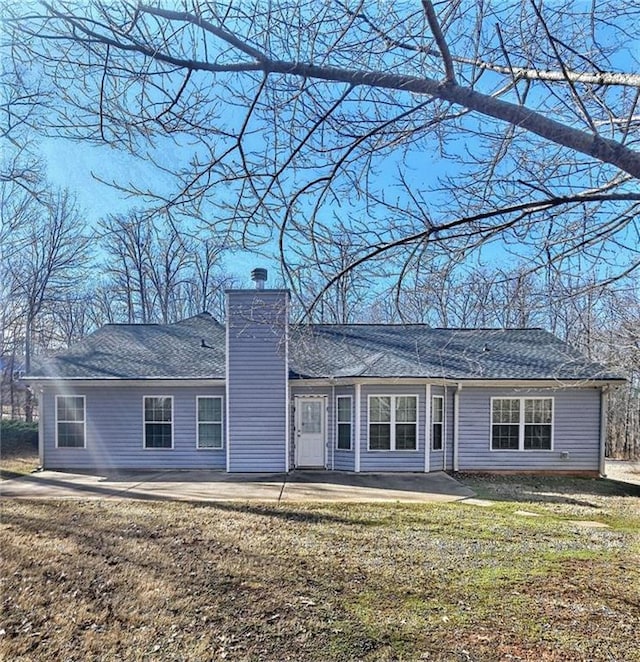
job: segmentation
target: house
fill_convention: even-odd
[[[297,468],[320,468],[359,472],[382,471],[533,471],[602,474],[608,387],[624,381],[541,329],[436,329],[421,325],[295,325],[288,322],[289,294],[286,290],[264,288],[265,270],[253,270],[257,288],[227,291],[227,318],[225,326],[206,313],[172,324],[108,324],[69,349],[42,361],[27,379],[40,402],[40,461],[45,469],[169,469],[206,468],[238,472],[285,472]]]

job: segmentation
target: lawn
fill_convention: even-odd
[[[29,473],[35,470],[39,466],[38,450],[37,425],[4,419],[0,423],[0,477],[9,478]]]
[[[2,504],[1,536],[3,589],[0,658],[10,660],[550,660],[640,660],[636,635],[640,631],[639,562],[640,499],[635,488],[610,481],[463,477],[489,503],[352,505],[322,504],[268,506],[257,504],[200,504],[103,500],[7,501]]]

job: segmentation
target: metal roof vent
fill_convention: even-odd
[[[266,269],[262,268],[256,268],[252,271],[251,276],[252,279],[255,283],[255,288],[259,290],[264,289],[264,285],[267,279],[268,273]]]

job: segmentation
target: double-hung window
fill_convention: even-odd
[[[144,396],[144,447],[148,449],[171,449],[173,446],[173,396]]]
[[[552,450],[553,405],[553,398],[493,398],[491,416],[491,450]]]
[[[223,428],[222,397],[218,396],[197,396],[197,449],[223,449]]]
[[[58,395],[56,398],[56,444],[58,448],[84,448],[86,439],[85,430],[85,396],[64,396]]]
[[[444,396],[432,396],[432,448],[435,452],[443,449],[444,413]]]
[[[371,395],[369,399],[369,450],[417,450],[417,396],[393,396]]]
[[[337,428],[336,443],[337,450],[351,450],[352,441],[352,400],[351,396],[338,396],[336,399],[336,424]]]

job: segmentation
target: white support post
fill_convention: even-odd
[[[361,384],[355,384],[355,391],[354,395],[355,399],[355,432],[354,437],[355,449],[354,468],[355,472],[360,472],[360,454],[361,432]]]
[[[460,391],[462,387],[460,383],[457,383],[454,393],[454,419],[453,442],[453,469],[455,472],[459,471],[459,411]]]
[[[424,451],[425,455],[424,460],[424,472],[427,473],[430,471],[431,438],[431,432],[432,428],[431,423],[431,386],[428,382],[425,387],[425,423],[424,446]]]

